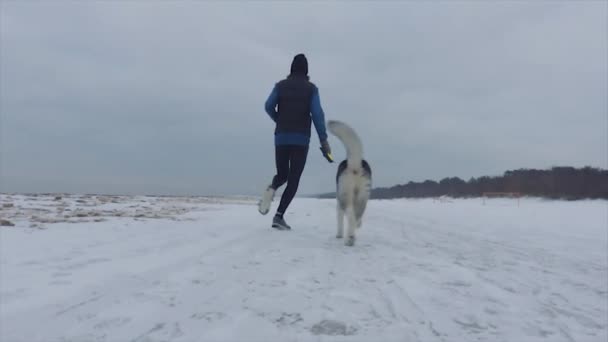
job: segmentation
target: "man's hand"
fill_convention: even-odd
[[[331,154],[331,149],[327,140],[325,140],[321,142],[321,146],[320,150],[321,150],[324,157],[331,163],[334,161],[333,158],[333,156]]]

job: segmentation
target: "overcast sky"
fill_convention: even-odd
[[[375,187],[454,176],[464,178],[502,174],[506,169],[543,168],[559,165],[608,167],[607,3],[603,1],[386,2],[230,2],[159,1],[31,2],[4,1],[0,2],[0,192],[36,191],[177,194],[259,194],[274,175],[273,123],[265,113],[263,105],[275,82],[286,76],[293,56],[301,52],[307,54],[311,79],[318,87],[327,119],[345,120],[359,132],[374,173]],[[319,152],[319,142],[313,127],[310,152],[300,187],[300,195],[332,191],[337,164],[328,164]],[[345,157],[344,149],[335,137],[329,136],[336,159]]]

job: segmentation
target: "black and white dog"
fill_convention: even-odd
[[[356,230],[360,228],[362,224],[362,218],[366,209],[367,203],[370,197],[372,181],[372,172],[369,164],[363,158],[363,147],[360,139],[354,130],[349,126],[341,121],[329,120],[327,124],[329,131],[337,137],[344,144],[347,154],[347,158],[340,163],[336,175],[337,219],[337,238],[342,238],[344,234],[344,217],[346,216],[348,225],[346,234],[345,245],[350,246],[354,245],[356,237]]]

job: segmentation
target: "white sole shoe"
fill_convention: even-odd
[[[275,192],[276,191],[269,186],[264,192],[261,199],[258,203],[258,210],[262,215],[266,215],[269,212],[270,208]]]

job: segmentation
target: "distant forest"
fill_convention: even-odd
[[[501,176],[485,176],[465,181],[457,177],[445,178],[438,182],[431,180],[427,180],[423,182],[412,182],[387,188],[377,188],[372,190],[372,198],[377,199],[437,197],[443,196],[460,197],[480,197],[486,195],[507,195],[506,193],[515,193],[520,196],[529,196],[549,198],[574,200],[581,199],[608,199],[608,170],[590,167],[579,168],[569,167],[554,167],[548,170],[526,169],[520,169],[506,172]],[[334,198],[335,193],[321,195],[322,198]]]

